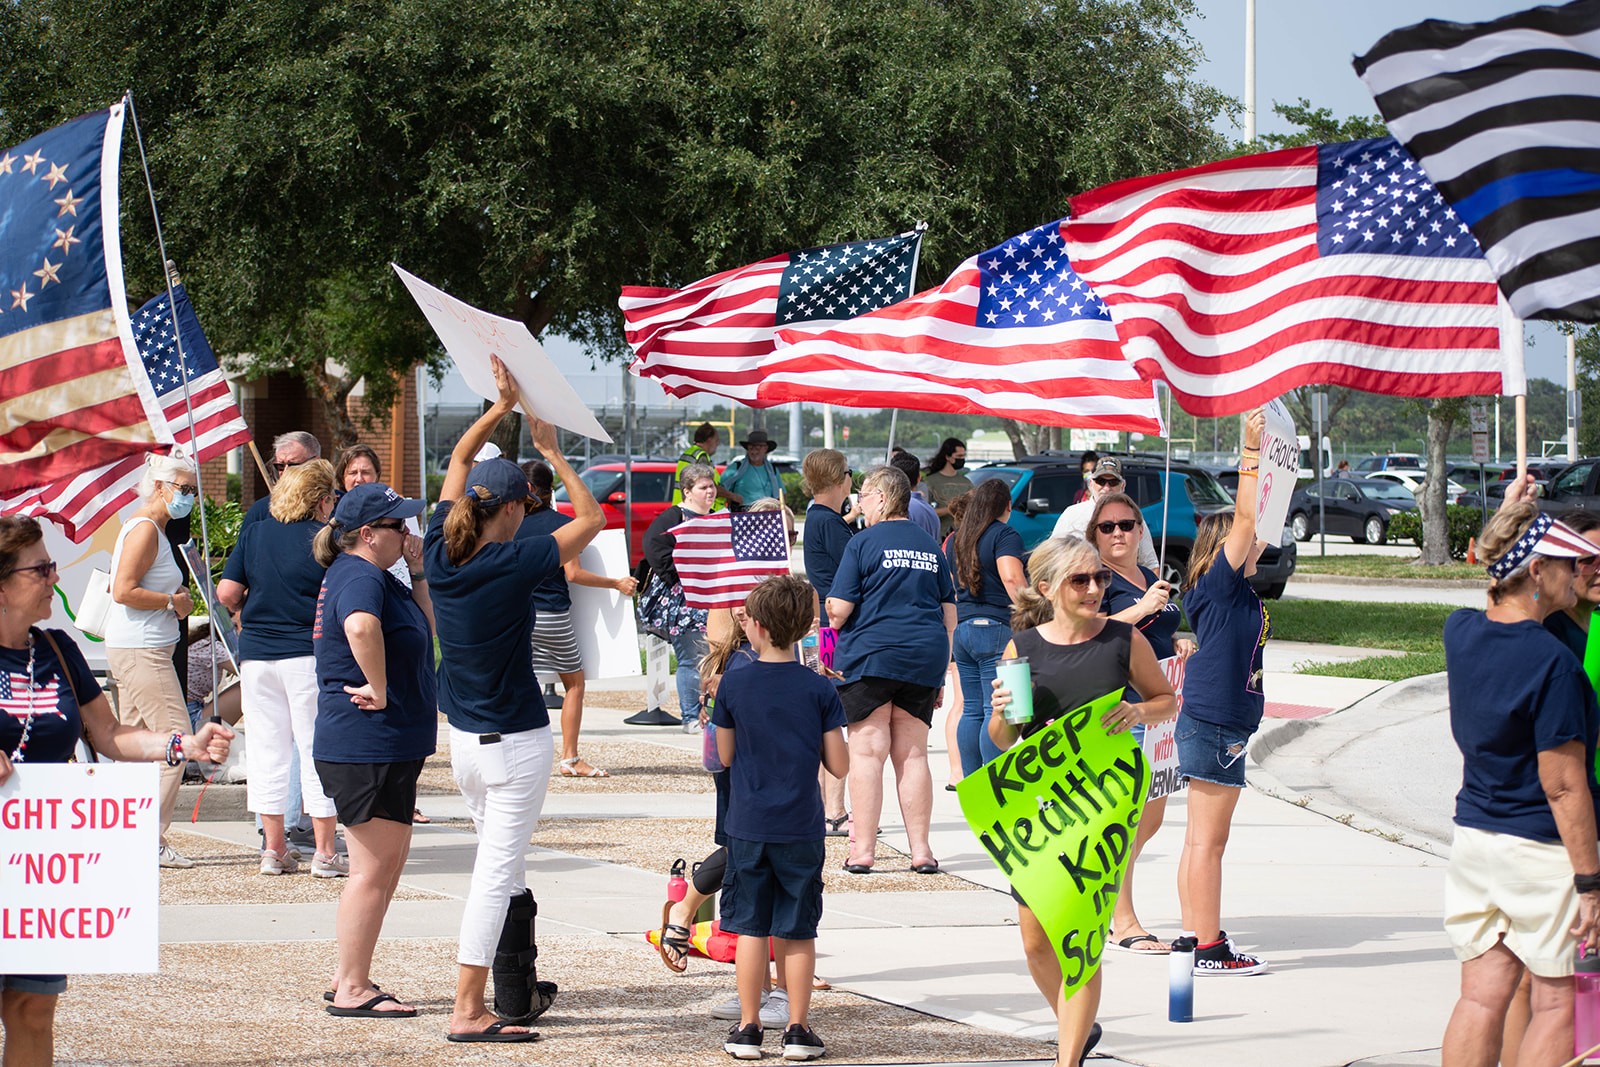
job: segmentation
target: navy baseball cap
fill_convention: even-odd
[[[425,506],[423,500],[405,498],[383,483],[365,483],[350,489],[338,500],[333,517],[333,525],[346,529],[354,529],[388,517],[409,518],[419,515]]]
[[[480,507],[492,507],[511,502],[519,502],[531,495],[527,476],[516,464],[507,459],[497,456],[476,463],[467,477],[467,491],[472,494]]]

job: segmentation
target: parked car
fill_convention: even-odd
[[[1415,453],[1389,453],[1365,457],[1361,459],[1353,465],[1355,472],[1365,473],[1399,468],[1403,469],[1422,470],[1425,465],[1423,457]]]
[[[676,459],[653,457],[634,460],[632,466],[633,502],[629,543],[629,565],[634,566],[642,556],[643,535],[653,521],[670,505],[676,471]],[[590,463],[579,475],[599,502],[606,519],[605,529],[625,529],[626,523],[625,463],[620,460]],[[559,512],[571,516],[574,512],[565,488],[560,486],[553,495],[554,505]]]
[[[1120,454],[1101,452],[1120,459],[1130,495],[1137,502],[1159,552],[1165,528],[1166,552],[1163,577],[1180,585],[1197,532],[1198,522],[1207,515],[1231,509],[1234,501],[1209,471],[1188,463],[1174,462],[1167,476],[1163,457],[1140,453]],[[973,483],[999,478],[1011,488],[1013,508],[1009,523],[1021,533],[1025,548],[1029,550],[1049,537],[1062,511],[1075,502],[1084,486],[1077,453],[1066,455],[1038,455],[1011,462],[991,464],[969,472]],[[1286,532],[1282,545],[1266,549],[1251,583],[1264,597],[1280,598],[1297,563],[1297,548]]]
[[[1487,497],[1487,508],[1492,511],[1500,506],[1506,489],[1515,475],[1515,466],[1510,466],[1499,480],[1489,482],[1486,488],[1481,493],[1470,489],[1457,500],[1458,505],[1481,509],[1485,506],[1484,502]],[[1535,477],[1535,494],[1548,497],[1551,480],[1567,468],[1567,464],[1555,464],[1535,462],[1528,464],[1528,472]]]
[[[1452,463],[1446,471],[1448,478],[1463,485],[1468,491],[1481,490],[1479,465],[1468,463]],[[1482,481],[1492,482],[1504,478],[1509,470],[1514,472],[1514,465],[1491,463],[1482,466]]]
[[[1417,470],[1393,469],[1370,474],[1367,478],[1391,481],[1405,488],[1415,496],[1421,493],[1423,483],[1426,476],[1424,471]],[[1447,478],[1446,485],[1446,499],[1449,504],[1456,504],[1460,496],[1467,491],[1466,486]]]
[[[1295,540],[1305,541],[1324,530],[1318,521],[1325,521],[1325,533],[1348,535],[1357,543],[1384,544],[1391,518],[1396,512],[1417,510],[1417,501],[1410,491],[1392,481],[1369,477],[1326,480],[1319,495],[1317,483],[1312,483],[1294,493],[1290,503],[1289,526]]]
[[[1581,459],[1557,472],[1546,485],[1543,496],[1556,511],[1570,509],[1600,510],[1600,458]]]

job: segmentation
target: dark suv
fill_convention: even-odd
[[[1165,497],[1166,556],[1164,577],[1180,585],[1197,532],[1198,522],[1207,515],[1232,509],[1233,500],[1210,472],[1194,464],[1173,462],[1168,477],[1163,456],[1144,453],[1112,454],[1121,461],[1129,495],[1138,503],[1159,553],[1163,530],[1163,501]],[[974,483],[997,478],[1004,480],[1011,490],[1013,508],[1009,524],[1019,531],[1028,550],[1049,537],[1061,512],[1076,501],[1084,487],[1077,453],[1045,453],[1014,461],[990,464],[969,472]],[[1281,545],[1265,549],[1251,583],[1262,596],[1280,598],[1297,563],[1297,547],[1286,529]]]

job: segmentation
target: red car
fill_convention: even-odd
[[[644,534],[652,522],[671,504],[676,468],[676,460],[649,459],[634,461],[632,465],[633,498],[631,535],[629,539],[630,566],[635,566],[641,558]],[[624,464],[620,461],[608,461],[591,465],[580,472],[580,476],[601,505],[606,521],[605,530],[625,529]],[[555,508],[563,514],[572,515],[573,510],[565,488],[558,488],[554,496]]]

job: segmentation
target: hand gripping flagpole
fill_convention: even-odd
[[[129,117],[133,126],[148,194],[168,298],[168,313],[171,319],[189,428],[191,459],[195,466],[201,531],[201,561],[209,569],[211,560],[204,491],[198,483],[201,469],[197,431],[193,409],[187,358],[177,320],[173,277],[176,268],[167,256],[159,213],[141,130],[132,94],[130,90],[125,93]],[[213,703],[211,721],[220,724],[220,681],[216,650],[220,638],[214,613],[220,605],[207,604],[207,621],[211,634],[212,648],[210,659]],[[196,579],[200,589],[206,587]]]

